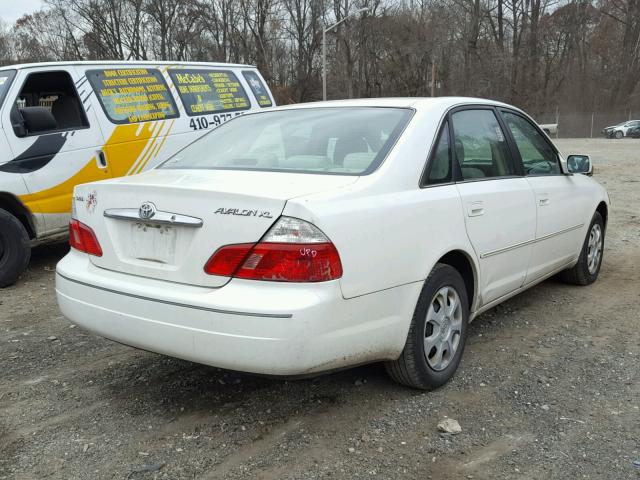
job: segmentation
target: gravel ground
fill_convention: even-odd
[[[452,382],[435,392],[423,393],[393,385],[378,364],[306,380],[284,381],[228,372],[135,350],[94,336],[66,322],[57,308],[54,292],[54,267],[67,250],[65,244],[36,248],[29,269],[16,286],[0,291],[0,479],[313,479],[317,478],[444,479],[639,479],[640,471],[632,463],[640,458],[640,212],[640,140],[597,140],[558,140],[565,153],[591,153],[596,169],[595,177],[609,188],[612,204],[604,263],[598,283],[581,289],[551,279],[479,317],[470,327],[470,338],[460,369]],[[458,420],[463,432],[455,436],[438,433],[437,423],[447,417]]]

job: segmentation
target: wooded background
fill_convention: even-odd
[[[435,63],[435,94],[477,96],[505,101],[527,110],[540,122],[554,122],[559,115],[562,135],[590,136],[592,118],[595,137],[603,126],[640,116],[640,0],[184,0],[47,0],[43,9],[20,18],[14,25],[0,24],[0,64],[51,60],[104,59],[149,59],[235,62],[257,65],[280,103],[321,100],[321,72],[322,30],[362,7],[370,9],[351,17],[328,35],[328,98],[396,96],[430,96],[433,67]]]

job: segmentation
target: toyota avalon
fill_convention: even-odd
[[[453,376],[463,354],[469,322],[484,311],[557,273],[570,282],[582,286],[595,282],[601,266],[609,206],[608,194],[592,177],[591,159],[584,155],[563,156],[529,116],[517,108],[483,99],[445,98],[353,100],[296,105],[240,115],[196,141],[159,166],[140,175],[76,186],[70,230],[71,252],[57,265],[56,286],[58,300],[65,317],[97,334],[131,346],[218,367],[261,374],[291,376],[312,374],[372,362],[383,362],[392,379],[418,389],[437,388]]]

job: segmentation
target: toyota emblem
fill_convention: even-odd
[[[156,207],[153,203],[149,202],[145,202],[140,206],[139,211],[139,217],[142,219],[150,219],[155,215],[156,211]]]

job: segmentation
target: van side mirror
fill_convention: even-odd
[[[16,130],[16,124],[13,123],[14,131],[18,137],[19,135],[20,126],[26,131],[24,136],[27,134],[36,134],[59,129],[55,118],[48,108],[37,106],[33,106],[31,107],[24,107],[19,109],[19,112],[22,118],[22,125],[18,124]]]
[[[569,155],[567,158],[567,168],[569,173],[576,174],[584,174],[590,176],[593,174],[593,166],[590,159],[589,155]]]

